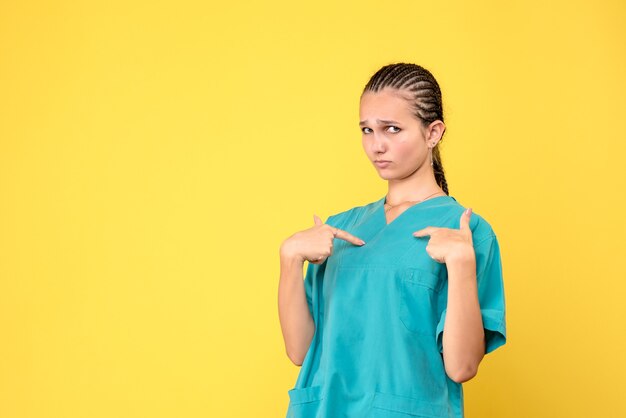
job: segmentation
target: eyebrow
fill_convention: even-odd
[[[399,122],[391,120],[385,120],[377,119],[377,122],[380,124],[399,124]],[[366,123],[365,119],[364,121],[360,121],[359,126],[366,124]]]

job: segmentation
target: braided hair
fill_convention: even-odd
[[[441,90],[434,76],[426,69],[416,64],[408,63],[394,63],[382,67],[370,78],[362,93],[371,92],[376,93],[387,87],[403,91],[409,94],[408,100],[414,114],[425,128],[435,120],[444,121],[443,115]],[[439,149],[439,144],[443,138],[444,134],[432,151],[434,176],[437,183],[448,196],[449,194]]]

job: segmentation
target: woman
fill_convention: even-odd
[[[365,87],[360,100],[360,125],[364,150],[380,177],[388,181],[388,191],[382,199],[329,216],[325,224],[315,215],[313,227],[293,234],[283,242],[280,249],[279,317],[288,357],[301,368],[294,388],[289,391],[288,418],[335,417],[464,417],[462,383],[475,376],[483,356],[506,343],[505,305],[499,245],[495,233],[485,219],[465,208],[449,195],[439,150],[444,130],[441,93],[438,83],[428,70],[416,64],[398,63],[384,66],[374,74]],[[304,260],[309,262],[304,280],[302,273]]]

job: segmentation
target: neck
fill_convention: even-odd
[[[411,201],[418,201],[436,192],[441,192],[430,197],[442,196],[446,194],[436,182],[432,168],[424,164],[413,173],[402,179],[394,179],[388,180],[387,203],[396,204],[400,202]]]

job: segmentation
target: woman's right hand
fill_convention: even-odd
[[[366,244],[363,240],[343,230],[324,223],[317,215],[314,215],[314,226],[305,230],[297,232],[285,240],[281,246],[281,255],[295,257],[302,261],[306,260],[314,264],[321,264],[333,253],[333,239],[338,238],[360,246]]]

